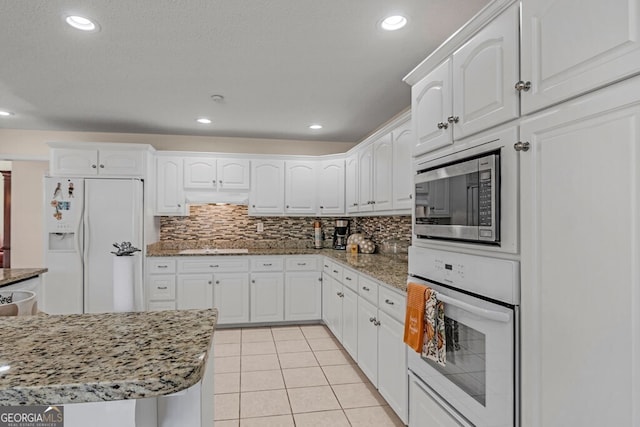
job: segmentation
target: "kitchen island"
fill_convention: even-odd
[[[182,403],[178,401],[186,395],[191,410],[194,402],[198,403],[198,424],[184,423],[186,414],[182,414],[182,425],[210,425],[213,419],[212,406],[213,397],[212,370],[212,339],[217,320],[217,309],[204,310],[68,315],[44,315],[0,318],[0,327],[3,337],[0,347],[0,405],[65,405],[65,415],[78,409],[84,413],[81,403],[126,401],[144,403],[136,406],[128,405],[134,417],[131,424],[150,426],[172,417],[178,418],[176,412]],[[136,424],[135,417],[140,417],[143,411],[145,417],[158,418],[142,424]],[[89,412],[96,414],[97,406],[89,406]],[[175,425],[163,421],[162,425]],[[91,425],[97,425],[92,418]],[[177,393],[174,397],[165,397]]]

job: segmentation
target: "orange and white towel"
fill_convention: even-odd
[[[425,334],[424,343],[422,351],[422,356],[434,361],[445,367],[446,363],[446,338],[444,316],[444,303],[437,300],[435,291],[428,287],[425,293],[424,325],[425,329]]]
[[[422,352],[424,339],[425,307],[426,301],[425,296],[426,292],[429,288],[426,286],[414,283],[409,283],[407,290],[407,300],[405,320],[404,331],[404,342],[411,348],[418,352]]]

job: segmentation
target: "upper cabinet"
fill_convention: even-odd
[[[409,120],[396,129],[392,131],[393,147],[393,177],[392,181],[393,185],[393,210],[398,210],[411,209],[412,205],[413,185],[412,149],[415,143],[413,128]]]
[[[334,160],[325,160],[320,162],[318,166],[318,176],[316,186],[317,191],[318,211],[319,215],[344,215],[345,211],[345,163],[344,159],[336,159]]]
[[[95,148],[89,143],[71,148],[67,146],[56,146],[51,142],[50,157],[50,174],[54,176],[84,176],[89,177],[93,176],[112,177],[144,177],[146,157],[148,146],[144,145],[124,149],[116,148],[119,144],[112,144],[115,148]]]
[[[375,211],[391,210],[393,207],[392,185],[393,169],[393,157],[392,134],[388,134],[373,143],[373,172],[372,176],[373,196],[373,207]]]
[[[416,139],[413,155],[417,156],[450,145],[454,141],[518,117],[519,113],[519,93],[515,86],[519,79],[519,13],[518,4],[514,4],[497,17],[427,75],[412,86],[412,115]]]
[[[616,81],[640,71],[640,5],[634,0],[616,2],[614,7],[611,1],[599,0],[566,1],[562,0],[538,0],[522,2],[522,78],[529,87],[522,95],[522,110],[524,115]]]
[[[285,161],[285,208],[284,212],[288,214],[301,214],[316,215],[316,185],[317,181],[316,170],[317,161]]]
[[[181,157],[169,156],[158,156],[156,164],[156,206],[155,215],[187,215],[187,211],[183,183],[183,160]]]
[[[358,179],[359,175],[358,168],[358,153],[354,153],[347,156],[345,160],[345,197],[346,213],[358,213]]]
[[[219,159],[207,157],[186,157],[184,160],[184,188],[197,190],[202,189],[209,189],[214,191],[237,190],[249,190],[250,186],[250,161],[247,159]]]
[[[368,212],[373,211],[373,187],[372,183],[373,169],[373,147],[371,144],[359,150],[357,154],[358,162],[358,176],[357,180],[358,192],[358,212]]]
[[[272,214],[282,214],[284,210],[285,176],[285,162],[282,160],[253,160],[251,163],[251,188],[249,198],[249,214],[253,215]]]

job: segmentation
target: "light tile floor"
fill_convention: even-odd
[[[319,325],[310,325],[216,330],[214,335],[215,409],[215,427],[339,427],[344,426],[380,427],[404,425],[342,347],[333,337],[326,327]]]

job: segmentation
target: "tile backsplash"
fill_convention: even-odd
[[[324,247],[331,247],[335,218],[325,217],[321,218],[309,217],[254,217],[248,215],[248,207],[239,205],[190,205],[189,217],[160,217],[160,242],[198,241],[202,240],[231,243],[236,241],[249,242],[255,247],[278,247],[296,240],[298,247],[313,247],[314,221],[321,220],[324,236]],[[381,217],[365,217],[351,218],[351,234],[360,231],[367,235],[378,245],[389,239],[396,239],[409,243],[411,239],[411,216],[383,216]],[[258,223],[262,223],[264,228],[262,234],[256,231]]]

